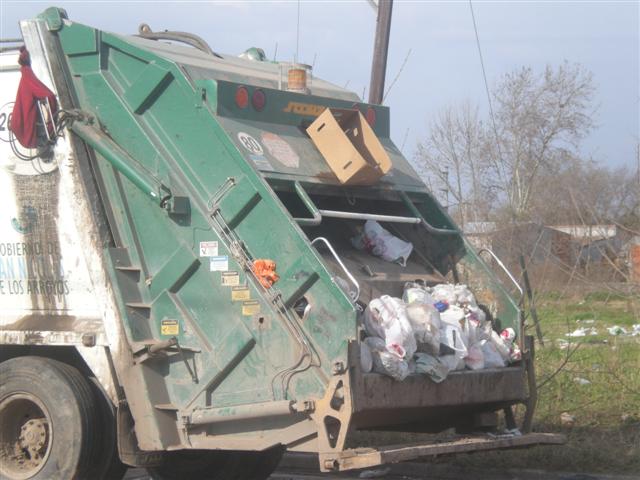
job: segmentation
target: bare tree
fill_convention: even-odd
[[[462,225],[469,221],[476,221],[487,214],[487,197],[483,183],[487,166],[484,162],[485,129],[478,115],[478,109],[466,101],[458,108],[447,108],[441,111],[430,126],[430,133],[425,142],[418,144],[415,160],[416,165],[429,184],[441,184],[453,199],[454,213]]]
[[[593,127],[593,114],[592,103],[594,88],[591,73],[579,65],[565,63],[556,68],[548,66],[543,73],[538,75],[530,68],[524,68],[505,75],[498,84],[493,93],[495,104],[495,131],[487,160],[491,165],[495,187],[502,192],[512,220],[517,221],[527,217],[536,183],[542,172],[554,172],[568,153],[575,150],[579,142]]]

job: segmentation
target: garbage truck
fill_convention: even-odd
[[[316,77],[308,65],[271,61],[256,47],[239,56],[220,54],[194,33],[155,31],[143,24],[136,35],[114,34],[75,22],[60,8],[49,8],[37,17],[20,22],[21,38],[2,40],[0,56],[0,186],[3,196],[0,213],[0,477],[8,479],[121,479],[127,466],[147,468],[155,478],[267,479],[285,452],[315,452],[321,471],[341,471],[429,456],[563,442],[561,436],[530,432],[536,393],[532,341],[525,333],[520,308],[492,270],[498,263],[483,261],[391,140],[389,108],[365,103],[355,94]],[[511,327],[523,356],[503,368],[453,370],[442,383],[414,373],[401,381],[363,367],[363,310],[378,296],[401,297],[407,281],[429,286],[445,283],[468,285],[484,308],[495,332]],[[355,248],[352,240],[367,222],[375,222],[413,248],[403,265]],[[448,440],[389,446],[358,446],[355,431],[455,432]],[[525,405],[524,425],[517,431],[515,406]]]

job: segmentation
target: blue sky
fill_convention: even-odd
[[[557,65],[566,60],[580,63],[594,74],[597,95],[595,100],[597,128],[583,142],[582,153],[610,166],[636,166],[635,146],[640,134],[640,127],[639,2],[518,1],[500,2],[473,1],[489,84],[494,85],[502,74],[522,66],[530,66],[541,72],[547,64]],[[393,80],[411,48],[407,63],[384,102],[391,107],[392,138],[408,157],[412,157],[417,142],[427,134],[429,122],[441,108],[470,99],[485,112],[487,104],[468,1],[440,2],[395,0],[386,85]],[[260,46],[271,59],[278,44],[277,59],[285,61],[293,60],[296,47],[297,2],[117,1],[23,1],[0,0],[0,37],[17,36],[19,19],[32,17],[48,6],[55,5],[65,8],[71,19],[117,33],[135,33],[141,21],[150,24],[152,28],[189,31],[204,37],[214,49],[226,53],[239,53],[251,46]],[[366,0],[342,1],[301,1],[300,5],[299,61],[314,64],[315,75],[362,94],[369,81],[376,14]]]

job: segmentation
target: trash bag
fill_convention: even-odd
[[[505,367],[506,363],[502,356],[498,351],[495,346],[493,342],[485,340],[480,342],[481,348],[484,358],[484,368],[500,368]]]
[[[446,379],[450,369],[445,363],[441,362],[439,358],[425,353],[417,352],[414,357],[415,363],[415,372],[421,374],[427,375],[430,379],[436,383],[439,383]]]
[[[351,243],[356,249],[366,251],[387,261],[398,263],[403,266],[406,266],[406,262],[413,249],[413,244],[410,242],[406,242],[396,237],[386,230],[377,221],[367,220],[364,226],[364,231],[359,235],[351,239]]]
[[[450,305],[448,309],[440,313],[440,318],[442,322],[453,325],[460,326],[462,321],[465,319],[465,314],[464,310],[460,307],[455,305]]]
[[[510,357],[510,345],[507,345],[503,338],[496,332],[492,330],[491,333],[490,341],[495,347],[497,351],[505,362],[509,361]]]
[[[376,336],[384,340],[386,346],[389,351],[393,351],[409,358],[415,353],[417,346],[413,330],[406,314],[406,308],[402,300],[385,295],[371,301],[364,313],[364,322],[367,333],[371,336]]]
[[[452,284],[438,284],[431,289],[431,295],[435,301],[442,301],[446,302],[450,305],[454,305],[457,301],[457,296],[455,290],[455,286]]]
[[[475,297],[473,294],[465,284],[459,284],[455,285],[453,290],[456,296],[456,302],[460,305],[469,306],[477,308],[477,305]]]
[[[465,363],[466,367],[472,370],[476,370],[483,369],[485,366],[484,354],[480,343],[475,343],[469,347],[467,356],[465,358]]]
[[[409,367],[408,362],[398,355],[397,353],[388,351],[384,340],[378,337],[367,337],[364,341],[366,345],[370,348],[371,352],[373,367],[373,371],[379,373],[390,376],[396,380],[401,381],[405,379],[409,374]]]
[[[371,349],[367,343],[361,341],[360,346],[360,357],[361,369],[363,373],[368,373],[372,371],[373,367],[373,362],[372,353]]]
[[[417,350],[437,355],[439,350],[440,338],[439,334],[441,322],[438,311],[431,305],[416,301],[406,306],[406,311],[407,317],[412,327],[417,344]]]
[[[457,365],[462,361],[463,366],[464,364],[463,359],[467,356],[468,352],[467,345],[461,327],[447,323],[443,323],[440,333],[440,342],[444,344],[455,352],[454,355],[458,360]]]
[[[423,286],[413,282],[409,282],[405,284],[403,295],[403,301],[407,304],[411,303],[416,302],[433,305],[435,303],[432,296],[428,292]]]

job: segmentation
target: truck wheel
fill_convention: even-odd
[[[53,480],[84,479],[93,455],[94,435],[99,434],[92,427],[96,417],[93,394],[85,378],[73,367],[49,358],[28,356],[13,358],[0,364],[0,478],[12,480]]]

